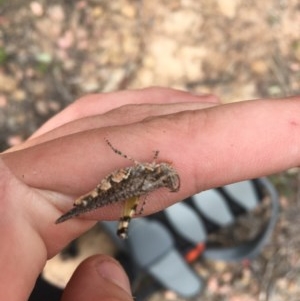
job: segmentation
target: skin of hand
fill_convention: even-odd
[[[193,95],[185,92],[161,88],[149,88],[142,90],[90,95],[77,101],[51,119],[24,143],[8,150],[0,155],[1,218],[0,223],[1,248],[0,265],[2,269],[0,285],[0,299],[16,301],[27,300],[36,280],[46,261],[57,253],[69,242],[93,226],[97,220],[119,219],[122,204],[116,203],[58,225],[54,224],[56,219],[71,208],[74,199],[95,187],[102,179],[113,170],[133,164],[112,152],[103,139],[107,137],[113,145],[124,153],[141,162],[151,162],[155,149],[160,151],[159,161],[171,162],[181,177],[181,190],[174,194],[162,189],[149,195],[143,214],[153,213],[200,191],[247,179],[277,173],[300,164],[300,97],[292,97],[283,99],[246,101],[232,104],[219,105],[217,97]],[[66,288],[62,300],[107,300],[111,298],[118,300],[132,300],[128,280],[123,270],[116,261],[106,256],[97,255],[88,259],[79,266]]]

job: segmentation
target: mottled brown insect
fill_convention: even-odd
[[[180,187],[180,178],[176,170],[167,162],[156,163],[158,152],[157,150],[152,163],[144,163],[134,160],[113,147],[107,139],[106,141],[113,151],[121,156],[134,162],[134,166],[120,169],[113,172],[102,180],[95,189],[75,200],[73,208],[58,219],[55,223],[60,223],[82,214],[113,203],[124,201],[124,211],[121,217],[117,233],[122,238],[126,238],[129,224],[132,217],[136,212],[140,197],[145,195],[155,190],[163,187],[167,188],[172,192],[177,192]]]

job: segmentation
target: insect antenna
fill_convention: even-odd
[[[134,164],[138,164],[138,161],[135,160],[129,156],[123,153],[119,150],[115,148],[107,138],[104,138],[109,147],[117,154],[124,158],[129,160],[133,162]]]

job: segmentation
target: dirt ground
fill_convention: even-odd
[[[224,103],[264,97],[277,97],[300,94],[300,4],[298,0],[282,1],[271,0],[259,1],[218,0],[204,1],[189,0],[161,1],[124,0],[42,1],[0,0],[0,151],[19,143],[25,139],[45,121],[81,96],[90,93],[115,91],[122,89],[141,88],[155,85],[177,88],[197,93],[213,93],[219,96]],[[259,257],[248,266],[241,264],[208,263],[204,262],[196,263],[194,268],[207,280],[207,288],[199,300],[250,301],[254,300],[291,301],[300,300],[300,236],[299,232],[300,206],[299,170],[294,169],[273,178],[282,195],[280,218],[272,240]],[[169,293],[157,293],[152,300],[179,300],[179,298]]]

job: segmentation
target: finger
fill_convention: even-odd
[[[117,148],[141,162],[151,162],[152,151],[159,149],[161,155],[160,160],[170,162],[182,172],[185,178],[187,170],[190,176],[183,180],[183,186],[191,187],[191,183],[198,182],[197,188],[208,188],[247,177],[257,176],[278,171],[290,167],[299,163],[299,136],[300,124],[298,113],[300,103],[299,99],[286,99],[284,100],[262,100],[237,103],[213,107],[205,110],[187,111],[161,117],[155,117],[141,122],[120,126],[103,128],[82,132],[51,141],[14,153],[3,154],[3,159],[16,175],[31,186],[44,189],[57,190],[68,194],[75,190],[75,195],[88,187],[93,186],[110,171],[122,166],[132,164],[116,154],[104,143],[104,137],[108,138]],[[219,172],[220,167],[223,172]]]
[[[156,104],[167,103],[190,102],[200,102],[219,103],[219,99],[212,95],[195,95],[187,92],[165,88],[158,88],[154,87],[140,90],[127,90],[104,94],[95,94],[83,97],[72,104],[51,119],[32,135],[32,137],[36,137],[59,126],[74,120],[89,116],[98,115],[119,107],[130,104]]]
[[[185,103],[163,104],[152,104],[126,105],[112,110],[100,115],[91,116],[83,118],[70,122],[34,138],[28,140],[21,144],[7,150],[7,152],[14,151],[45,142],[60,137],[83,131],[105,127],[121,125],[124,125],[141,121],[147,118],[155,116],[162,116],[188,110],[194,110],[206,108],[217,105],[214,103],[210,103],[202,102],[198,103]]]
[[[51,141],[17,152],[4,154],[3,158],[13,173],[30,186],[77,196],[86,192],[95,187],[110,171],[132,164],[116,154],[104,142],[102,138],[106,137],[121,151],[142,162],[152,161],[152,150],[160,150],[159,161],[172,162],[173,167],[178,171],[181,179],[181,189],[176,194],[163,190],[148,195],[144,213],[148,214],[159,210],[196,192],[242,180],[272,174],[299,165],[300,157],[300,99],[293,99],[252,101],[213,107],[205,110],[187,111],[162,117],[158,117],[120,127],[111,127],[79,133]],[[59,216],[58,208],[64,213],[72,207],[72,201],[48,196],[56,207],[54,212],[44,211],[42,207],[36,207],[41,220],[49,222],[47,231],[40,229],[45,238],[50,233],[57,233],[58,226],[62,241],[71,239],[88,228],[83,218],[103,220],[108,219],[117,219],[121,210],[122,202],[102,208],[80,218],[58,225],[51,224],[51,219],[55,220],[55,215]]]
[[[79,265],[66,287],[61,301],[77,301],[94,300],[109,301],[113,300],[128,301],[132,301],[129,281],[123,269],[116,261],[109,257],[98,255],[89,258]]]

